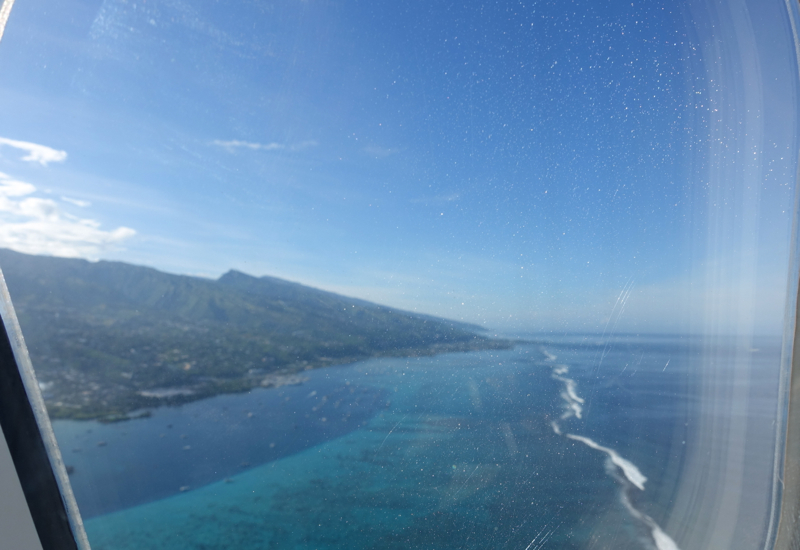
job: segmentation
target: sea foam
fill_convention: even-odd
[[[640,490],[644,490],[644,485],[647,479],[632,462],[621,457],[616,451],[598,444],[589,438],[572,434],[566,434],[566,437],[583,443],[592,448],[606,453],[614,464],[618,466],[628,480]]]
[[[658,550],[680,550],[676,543],[662,530],[655,523],[652,527],[651,533],[655,543]]]
[[[605,447],[586,437],[562,432],[560,425],[552,420],[551,426],[555,434],[583,443],[593,449],[606,453],[611,463],[607,466],[609,474],[613,476],[621,484],[620,497],[623,504],[629,512],[631,516],[645,524],[649,530],[654,543],[657,550],[681,550],[678,546],[660,527],[652,518],[636,509],[631,503],[627,493],[631,484],[643,492],[647,478],[638,468],[635,464],[619,455],[615,450]],[[572,379],[565,376],[569,371],[569,366],[562,364],[552,366],[552,378],[565,384],[561,395],[567,410],[562,414],[561,419],[566,420],[574,416],[578,419],[582,418],[584,399],[577,394],[577,383]],[[557,360],[556,356],[542,349],[546,361],[551,363]],[[614,465],[624,474],[625,480],[618,476],[613,470]]]
[[[555,365],[553,368],[552,378],[559,381],[563,382],[565,386],[565,390],[561,393],[561,397],[564,399],[567,410],[562,414],[561,419],[567,419],[574,416],[581,420],[583,410],[582,405],[584,401],[577,393],[576,389],[577,385],[573,379],[563,376],[569,372],[568,366],[564,365]]]

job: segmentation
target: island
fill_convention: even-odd
[[[111,422],[148,414],[147,410],[159,406],[180,404],[220,394],[302,383],[307,370],[383,356],[409,357],[452,352],[512,348],[514,341],[486,336],[480,326],[404,311],[270,277],[255,277],[231,270],[216,280],[161,272],[151,268],[116,262],[35,256],[0,248],[0,263],[51,418],[90,419]]]

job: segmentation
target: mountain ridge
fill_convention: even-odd
[[[379,356],[408,356],[467,350],[509,348],[512,342],[484,337],[480,326],[405,311],[272,277],[256,277],[231,269],[216,280],[165,273],[149,267],[124,263],[36,256],[0,248],[0,262],[51,416],[66,418],[126,419],[132,411],[167,404],[176,404],[221,393],[245,391],[254,387],[299,382],[297,375],[304,370]]]

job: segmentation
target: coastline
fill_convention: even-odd
[[[451,353],[462,353],[474,351],[511,349],[525,341],[520,340],[496,339],[479,337],[466,341],[434,344],[426,347],[397,349],[337,358],[322,357],[301,361],[273,370],[251,369],[242,376],[230,377],[204,377],[193,384],[165,385],[143,389],[132,387],[120,387],[119,383],[113,388],[97,387],[78,404],[66,404],[46,395],[45,402],[50,418],[62,420],[95,420],[102,423],[114,423],[149,417],[152,409],[178,406],[220,395],[246,392],[256,388],[278,388],[290,385],[302,385],[307,379],[302,372],[333,366],[350,364],[372,358],[387,357],[423,357]],[[107,397],[113,393],[113,400]]]

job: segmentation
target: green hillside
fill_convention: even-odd
[[[490,339],[479,334],[481,327],[406,312],[269,277],[256,278],[233,270],[216,280],[169,274],[145,267],[116,262],[101,262],[27,255],[0,248],[0,263],[52,417],[117,419],[126,418],[131,411],[166,404],[174,404],[226,392],[243,391],[259,385],[267,386],[298,382],[295,372],[382,355],[406,356],[479,349],[511,347],[510,341]]]

